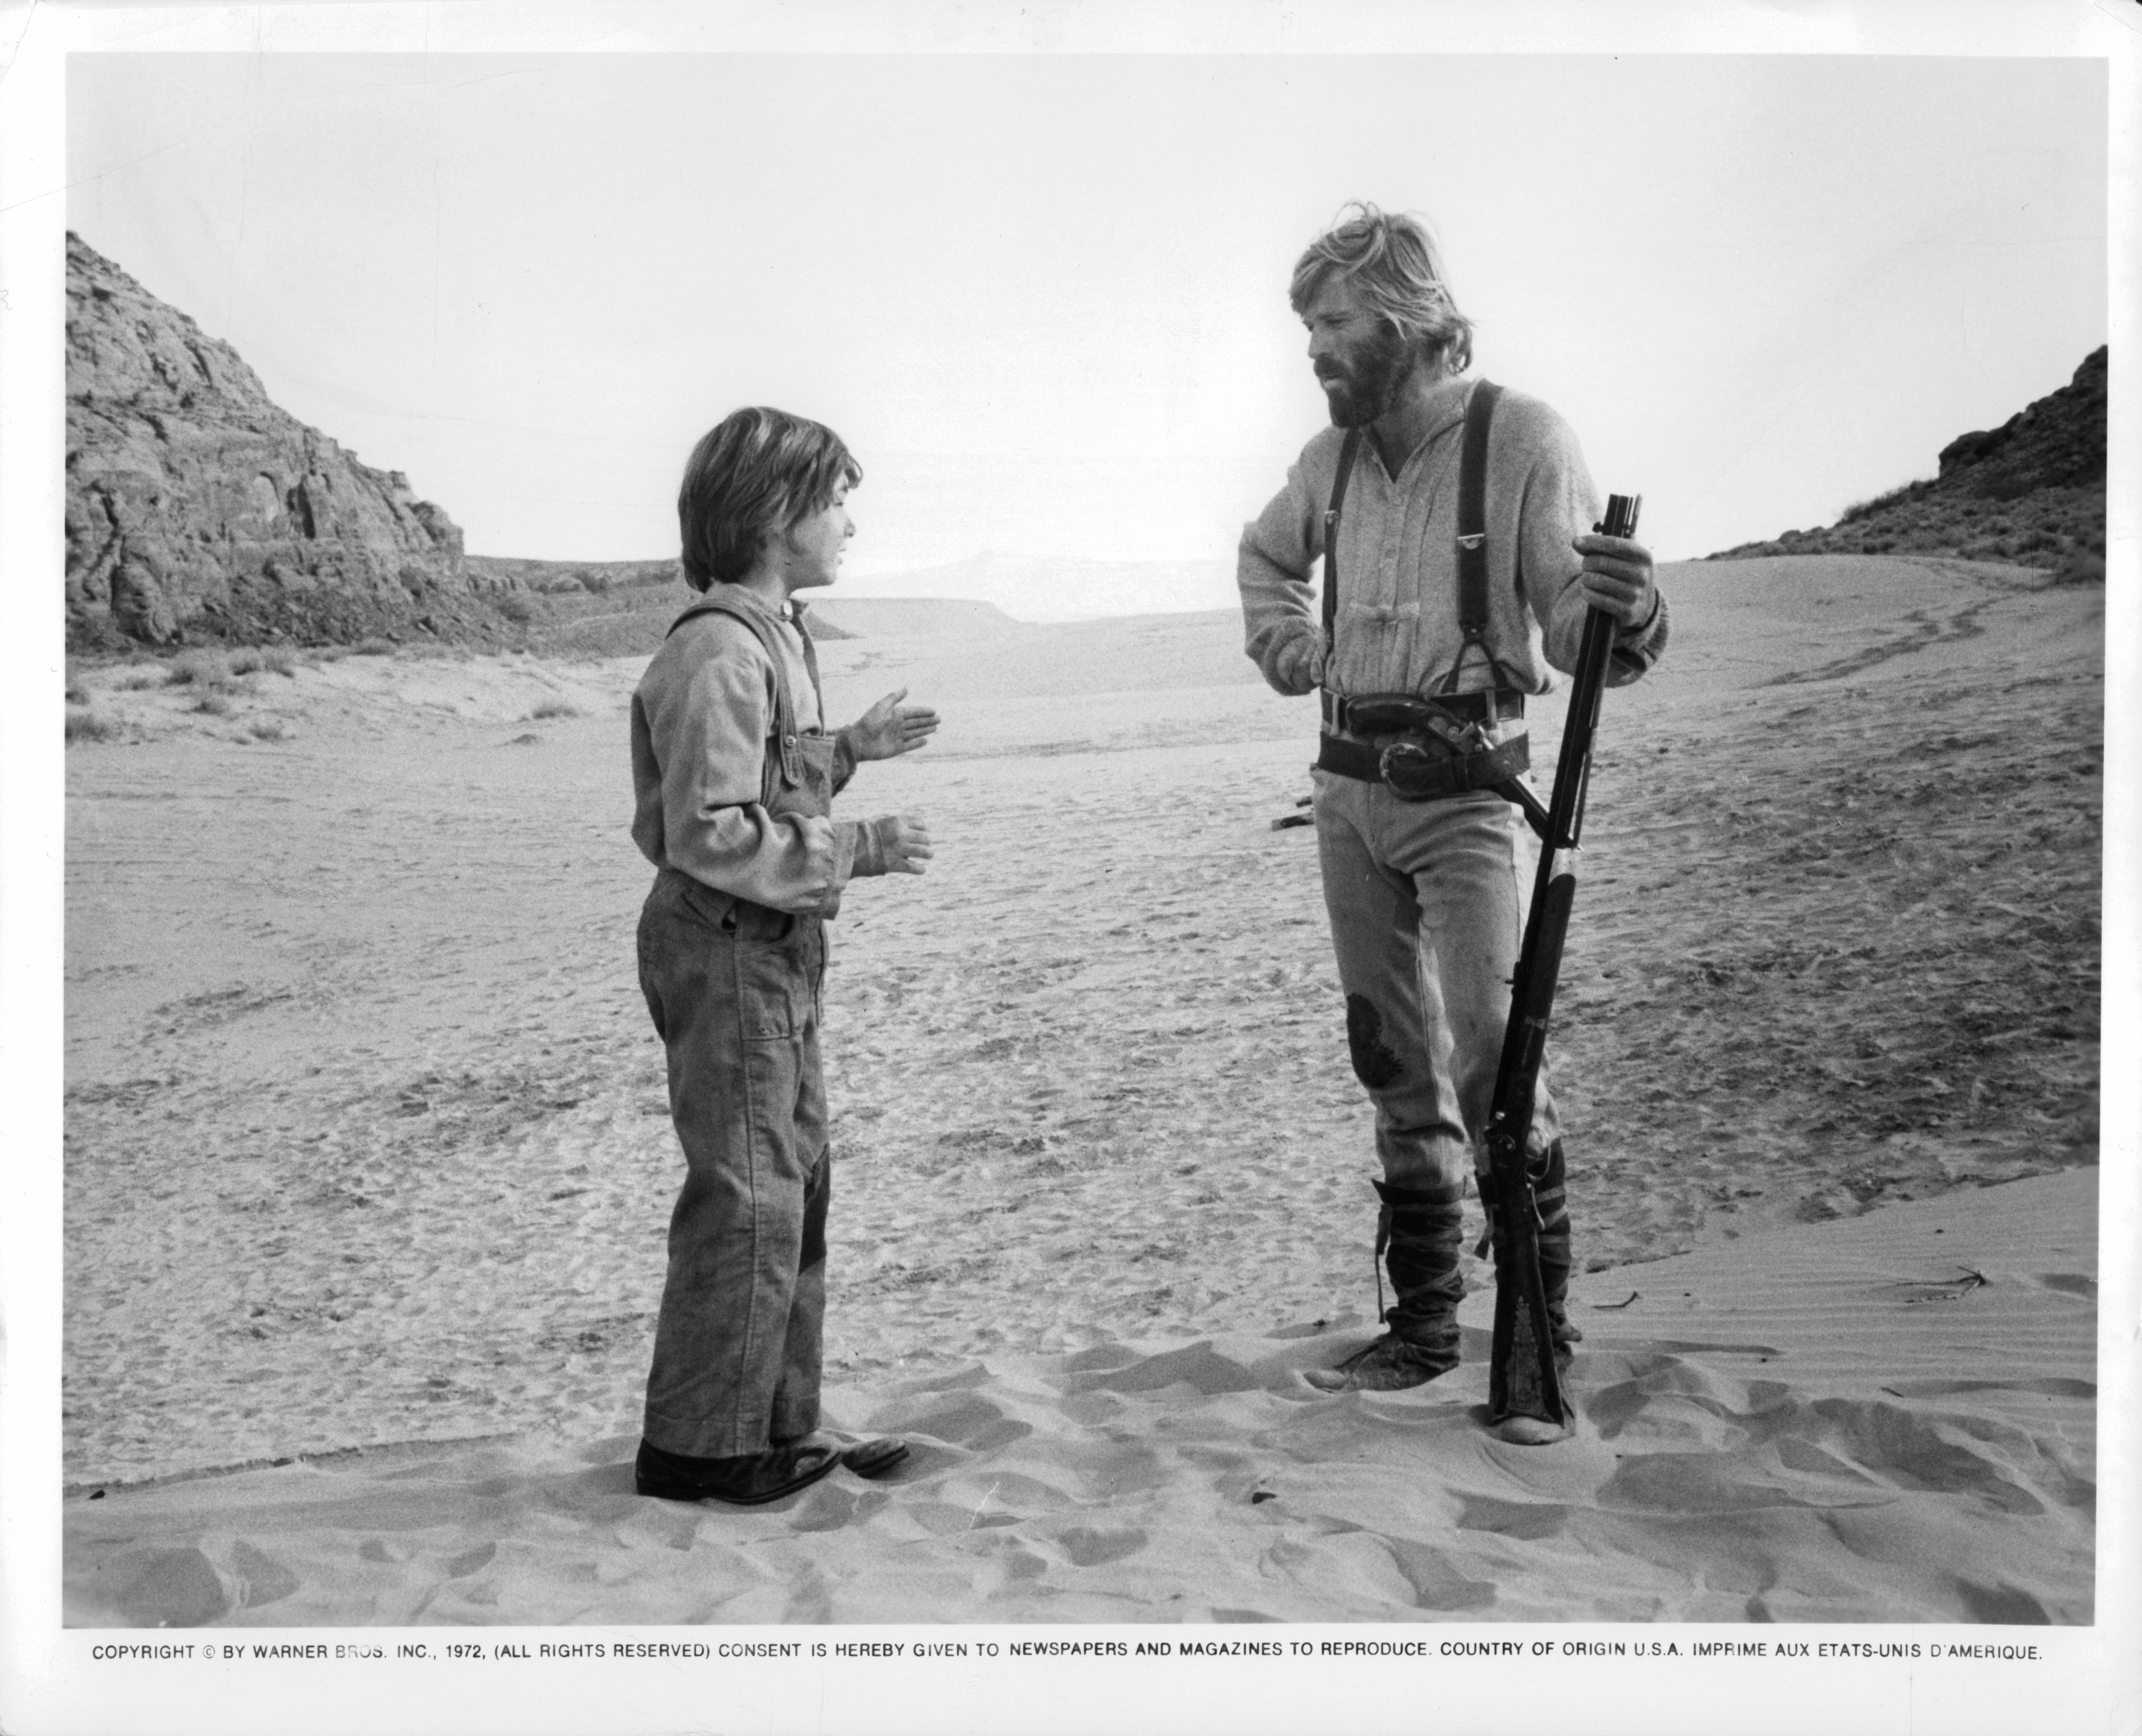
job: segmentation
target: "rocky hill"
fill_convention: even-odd
[[[2045,567],[2075,581],[2103,580],[2105,534],[2107,348],[2100,348],[2085,358],[2069,384],[2035,402],[1996,428],[1963,434],[1942,449],[1936,479],[1917,481],[1846,510],[1835,525],[1812,530],[1789,530],[1774,540],[1739,545],[1710,558],[1727,559],[1786,554],[1930,553]]]
[[[415,498],[402,473],[375,470],[276,406],[240,357],[71,234],[67,244],[67,594],[69,645],[79,649],[197,643],[351,642],[377,636],[495,644],[519,641],[526,602],[511,580],[471,572],[460,530],[441,507]]]

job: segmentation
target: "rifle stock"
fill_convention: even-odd
[[[1546,824],[1526,930],[1513,979],[1512,1005],[1486,1136],[1493,1211],[1502,1232],[1496,1250],[1497,1295],[1490,1383],[1490,1412],[1493,1422],[1519,1415],[1565,1427],[1572,1418],[1561,1386],[1538,1250],[1538,1217],[1527,1157],[1534,1102],[1577,880],[1582,824],[1594,736],[1617,624],[1596,607],[1587,612]],[[1606,535],[1633,537],[1641,497],[1613,496],[1600,529]]]

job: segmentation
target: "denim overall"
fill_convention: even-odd
[[[826,937],[819,915],[787,914],[715,890],[674,869],[661,870],[645,903],[638,930],[639,977],[654,1028],[666,1046],[670,1110],[687,1169],[669,1228],[669,1261],[645,1399],[644,1439],[664,1452],[698,1457],[740,1457],[811,1433],[819,1423],[827,1219],[832,1178],[819,1042]],[[674,624],[713,610],[738,620],[760,639],[775,670],[777,700],[760,796],[770,815],[830,815],[834,738],[799,729],[783,657],[766,626],[742,607],[710,599],[686,611]],[[804,629],[805,658],[816,691],[817,658]]]

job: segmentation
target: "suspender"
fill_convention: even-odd
[[[1499,665],[1483,643],[1489,617],[1486,516],[1486,491],[1489,428],[1500,388],[1484,380],[1478,381],[1468,402],[1460,457],[1457,564],[1458,623],[1463,639],[1459,653],[1441,683],[1444,691],[1453,691],[1468,653],[1477,648],[1487,658],[1490,669],[1499,676]]]
[[[1484,379],[1476,382],[1467,403],[1459,463],[1457,559],[1458,619],[1463,641],[1457,658],[1439,683],[1439,691],[1452,692],[1468,653],[1478,649],[1499,683],[1503,670],[1485,642],[1489,618],[1486,506],[1488,439],[1493,410],[1502,388]],[[1349,429],[1343,442],[1325,524],[1322,614],[1327,657],[1335,650],[1338,585],[1338,534],[1340,510],[1361,439],[1361,429]]]
[[[788,788],[800,787],[805,781],[792,698],[785,658],[765,624],[746,605],[726,598],[708,596],[684,610],[667,631],[672,634],[687,621],[708,613],[720,613],[741,623],[757,638],[767,655],[775,678],[776,701],[769,745],[777,749],[767,756],[763,791],[764,801],[770,806],[776,792],[776,777]],[[803,644],[805,662],[816,693],[819,682],[814,645],[799,607],[794,619]]]
[[[1338,527],[1341,507],[1362,438],[1362,430],[1357,427],[1348,429],[1343,441],[1331,495],[1325,519],[1322,624],[1327,656],[1335,645],[1338,565]]]

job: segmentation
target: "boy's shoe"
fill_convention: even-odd
[[[698,1457],[668,1453],[642,1440],[635,1464],[635,1489],[640,1496],[682,1502],[713,1500],[735,1505],[757,1505],[772,1502],[800,1490],[828,1475],[843,1460],[839,1448],[827,1446],[779,1446],[758,1453],[730,1457]]]

